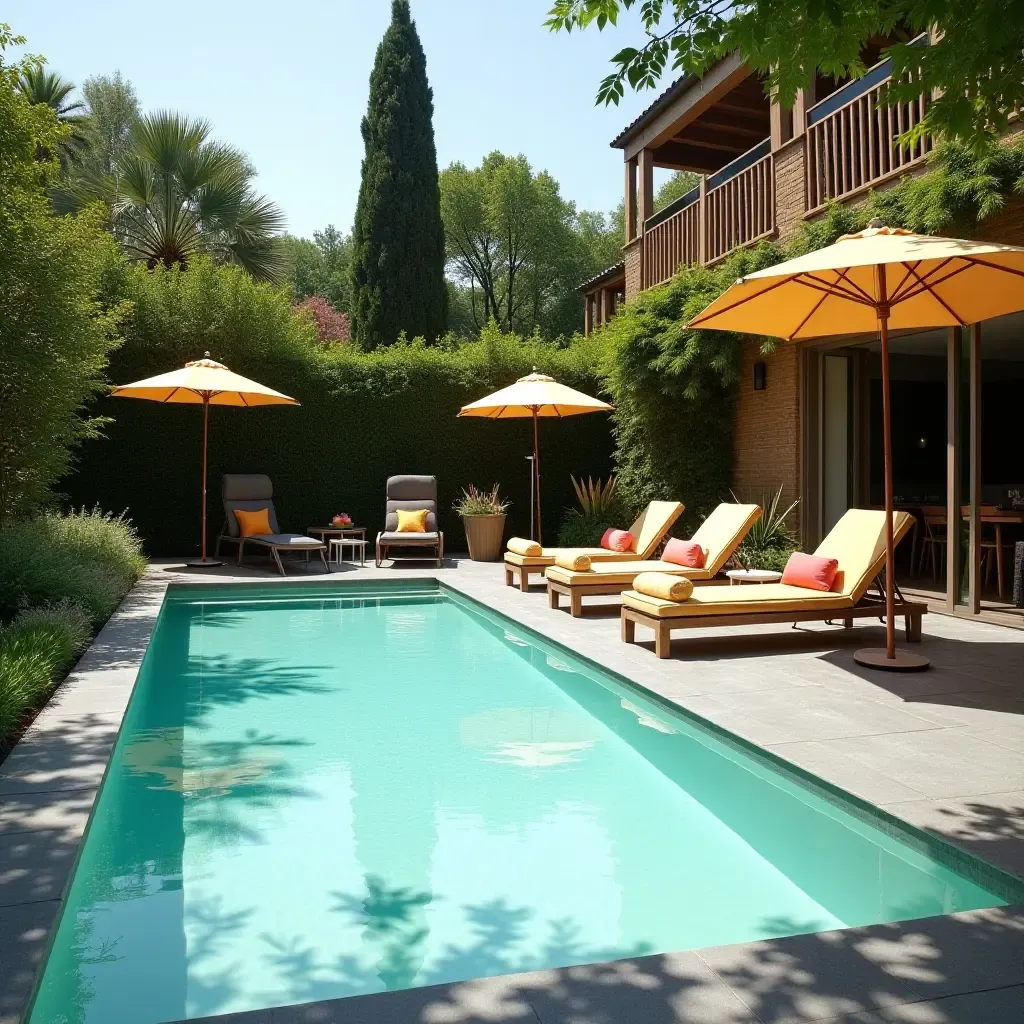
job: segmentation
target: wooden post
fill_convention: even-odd
[[[777,90],[773,90],[770,100],[770,148],[772,153],[778,152],[785,140],[783,136],[783,111],[777,100]]]
[[[638,235],[637,219],[637,162],[636,157],[625,161],[625,202],[624,206],[625,240],[626,245]]]
[[[793,130],[794,136],[803,135],[807,129],[807,111],[816,103],[814,84],[797,91],[793,111]]]
[[[207,475],[208,425],[209,394],[203,393],[203,448],[202,471],[202,496],[201,519],[201,561],[206,564],[207,558]]]
[[[969,576],[968,581],[968,604],[971,614],[978,614],[981,609],[981,547],[981,463],[982,441],[981,406],[981,323],[971,325],[969,364],[969,433],[970,437],[969,494],[970,509],[968,555]]]
[[[584,318],[584,335],[590,335],[593,329],[592,311],[593,307],[592,302],[592,295],[586,294],[584,297],[585,301]]]
[[[960,328],[948,328],[947,337],[947,463],[946,467],[947,547],[946,610],[952,612],[960,600],[960,550],[961,504],[960,488],[961,466],[960,430],[961,426],[960,405],[962,344]]]
[[[641,235],[644,233],[644,227],[646,220],[653,215],[653,167],[654,169],[653,154],[651,150],[645,149],[638,154],[637,160],[639,183],[638,208],[638,226],[637,233]]]
[[[697,257],[699,265],[705,265],[708,261],[708,227],[707,204],[707,175],[701,175],[699,183],[698,212],[698,234]]]
[[[610,319],[609,289],[605,287],[599,292],[600,298],[600,324],[606,324]]]

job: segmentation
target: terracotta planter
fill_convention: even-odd
[[[506,514],[494,514],[492,515],[481,515],[463,516],[463,523],[471,560],[479,561],[497,561],[501,558],[504,527]]]

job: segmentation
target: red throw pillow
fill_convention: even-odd
[[[697,543],[676,538],[672,538],[667,541],[661,560],[686,567],[697,568],[703,568],[705,564],[705,550]]]
[[[790,557],[785,567],[781,583],[824,592],[831,590],[838,571],[838,560],[798,552],[794,552]]]
[[[606,549],[618,552],[629,552],[634,550],[635,539],[630,532],[613,528],[609,528],[602,537],[601,546]]]

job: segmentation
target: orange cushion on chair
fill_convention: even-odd
[[[824,592],[831,590],[838,571],[838,560],[798,552],[794,552],[790,557],[784,569],[781,583]]]
[[[674,538],[669,539],[661,556],[662,561],[674,563],[685,567],[704,568],[706,553],[699,543]]]
[[[236,509],[234,513],[239,525],[240,533],[243,538],[258,535],[266,535],[274,533],[269,520],[269,508],[263,508],[255,511]]]
[[[629,552],[635,550],[635,537],[628,531],[613,528],[609,528],[602,537],[600,546],[606,549],[618,552]]]

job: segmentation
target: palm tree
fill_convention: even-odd
[[[84,176],[67,184],[57,206],[74,209],[99,198],[110,205],[113,230],[127,256],[150,267],[184,265],[204,253],[220,262],[239,265],[256,278],[278,282],[285,272],[285,254],[278,235],[285,227],[282,211],[264,197],[253,193],[250,182],[255,172],[241,152],[211,140],[209,123],[170,112],[159,112],[143,117],[134,125],[124,151],[119,155],[110,174]]]
[[[75,85],[54,72],[48,72],[41,64],[25,68],[19,77],[18,88],[21,93],[30,103],[47,105],[53,110],[60,125],[68,129],[68,134],[61,146],[58,156],[63,167],[89,146],[89,121],[84,103],[72,97]],[[39,155],[41,159],[50,159],[50,154],[43,150]]]

